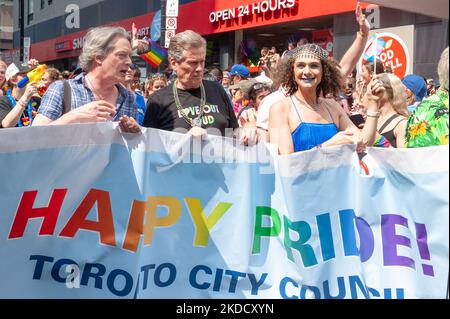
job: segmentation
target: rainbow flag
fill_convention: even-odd
[[[167,51],[162,47],[155,42],[151,40],[149,41],[151,48],[152,49],[148,52],[140,55],[140,57],[146,61],[148,63],[154,68],[156,69],[163,61],[167,56]]]
[[[371,43],[367,52],[363,55],[363,59],[367,61],[374,61],[376,56],[380,55],[385,48],[387,43],[382,39],[383,38],[378,37],[378,34],[374,34],[371,39]]]

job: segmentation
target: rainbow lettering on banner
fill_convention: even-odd
[[[154,68],[158,68],[158,67],[163,61],[167,56],[167,51],[155,42],[151,40],[150,39],[151,51],[148,52],[144,54],[141,54],[140,57],[146,61],[148,63]]]

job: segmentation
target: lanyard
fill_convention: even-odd
[[[29,124],[26,126],[31,126],[33,119],[33,112],[32,114],[33,109],[31,99],[28,103],[27,107],[27,111],[29,119]],[[7,95],[14,109],[15,106],[16,108],[17,103],[15,99],[13,97],[12,98],[11,91],[7,91]],[[24,126],[22,120],[23,119],[19,119],[18,124],[19,127],[23,127]]]

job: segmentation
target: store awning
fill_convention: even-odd
[[[366,3],[371,3],[383,6],[402,10],[435,17],[444,19],[449,20],[449,0],[390,0],[365,0]]]

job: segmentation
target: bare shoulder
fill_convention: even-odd
[[[401,116],[400,120],[399,120],[397,125],[396,126],[397,131],[398,129],[402,130],[402,131],[406,129],[407,123],[408,118],[404,116]]]
[[[332,114],[337,116],[342,114],[346,112],[344,110],[340,103],[333,99],[323,98],[321,99],[326,106]]]
[[[288,114],[290,110],[291,106],[289,100],[289,98],[285,98],[273,104],[270,111],[272,113],[270,114],[275,114],[284,113]]]

